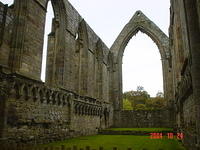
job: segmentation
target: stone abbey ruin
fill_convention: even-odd
[[[48,47],[46,71],[46,83],[42,82],[40,78],[41,72],[45,19],[48,0],[15,0],[13,5],[9,6],[0,2],[0,117],[0,142],[20,142],[29,143],[33,142],[42,143],[83,135],[97,134],[99,130],[111,127],[170,127],[177,131],[184,133],[183,143],[190,150],[200,150],[200,0],[171,0],[169,36],[165,35],[159,28],[140,11],[137,11],[121,32],[110,49],[102,41],[67,0],[51,0],[53,6],[55,18],[53,19],[51,32],[48,36]],[[167,109],[156,111],[146,111],[134,112],[122,110],[122,59],[125,47],[129,41],[138,31],[141,31],[149,36],[157,45],[161,56],[163,72],[164,95],[167,100]]]

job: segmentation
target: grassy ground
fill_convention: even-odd
[[[165,137],[162,139],[150,139],[150,136],[144,136],[126,135],[96,135],[92,136],[87,136],[69,139],[61,142],[57,142],[49,144],[47,145],[50,146],[55,146],[66,145],[66,147],[72,147],[75,145],[79,148],[85,148],[86,146],[90,146],[92,150],[93,149],[97,149],[98,150],[100,146],[104,147],[104,150],[112,150],[114,146],[118,148],[118,150],[127,150],[127,148],[131,148],[134,150],[141,150],[144,148],[146,148],[148,150],[157,150],[161,149],[166,150],[185,150],[181,145],[176,139],[167,139],[167,137]]]
[[[105,130],[118,131],[139,131],[154,132],[159,132],[166,131],[171,132],[174,130],[170,128],[110,128]]]

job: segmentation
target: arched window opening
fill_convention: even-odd
[[[2,3],[7,4],[9,5],[7,6],[10,6],[14,4],[14,0],[1,0]]]
[[[48,39],[48,34],[51,33],[52,21],[52,20],[54,17],[53,7],[52,6],[51,1],[49,2],[48,3],[46,16],[45,25],[44,39],[43,50],[42,66],[41,75],[41,79],[44,83],[45,82],[46,72],[46,65],[47,55]]]
[[[146,91],[147,93],[146,97],[154,97],[158,96],[163,97],[162,92],[163,94],[163,78],[161,56],[159,52],[159,50],[157,46],[151,39],[151,38],[139,31],[136,35],[136,36],[131,39],[125,49],[123,59],[122,69],[123,75],[122,73],[123,83],[123,97],[127,92],[134,91],[136,95],[138,90],[139,91]],[[127,100],[125,104],[125,102],[122,103],[125,105],[133,105],[128,102]]]

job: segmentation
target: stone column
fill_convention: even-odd
[[[121,79],[123,78],[120,76],[122,73],[120,73],[120,67],[119,65],[123,66],[122,65],[122,64],[115,63],[114,66],[113,81],[116,81],[114,82],[113,83],[113,96],[114,100],[113,104],[114,108],[114,116],[113,123],[116,128],[117,126],[120,122],[121,118],[120,114],[121,108],[120,103],[121,105],[122,98],[120,97],[122,90],[120,87],[120,85],[122,81]]]
[[[11,45],[11,49],[9,61],[9,65],[12,71],[15,72],[19,71],[21,66],[22,57],[21,53],[23,52],[24,48],[24,44],[26,32],[27,20],[27,16],[26,16],[28,12],[27,0],[16,0],[14,4],[15,6],[13,28],[12,38]]]
[[[78,86],[78,94],[82,96],[87,96],[88,94],[88,53],[89,49],[88,44],[88,36],[86,22],[83,20],[82,20],[79,25],[78,33],[79,35],[77,46],[77,51],[78,55],[77,55],[79,63],[77,67],[78,71],[77,70],[78,76],[77,84]]]
[[[3,22],[0,24],[0,30],[1,28],[0,33],[1,37],[0,38],[0,47],[2,45],[3,41],[4,33],[6,21],[6,17],[8,9],[8,5],[4,5],[3,13],[3,17],[1,21]]]
[[[6,133],[5,130],[6,130],[7,118],[7,102],[6,102],[10,94],[10,89],[11,91],[12,84],[11,84],[7,81],[4,79],[2,79],[6,77],[2,76],[1,75],[0,73],[0,117],[1,115],[0,120],[0,138],[3,138]]]
[[[199,22],[198,18],[199,18],[197,9],[197,5],[196,0],[185,0],[186,17],[188,30],[189,36],[190,46],[190,50],[192,58],[192,62],[191,71],[192,77],[193,93],[195,101],[196,121],[197,143],[196,143],[199,148],[200,146],[200,31]]]
[[[37,80],[40,80],[41,72],[42,55],[43,47],[44,27],[45,23],[46,7],[34,0],[15,0],[14,7],[14,17],[12,35],[11,44],[10,48],[11,48],[9,59],[9,66],[12,72],[13,72],[24,75]]]
[[[58,26],[58,23],[55,18],[52,21],[52,30],[50,34],[48,36],[48,40],[47,55],[46,76],[46,83],[51,86],[55,85],[55,80],[57,79],[55,79],[56,63],[56,31],[58,30],[56,30]]]
[[[69,99],[69,130],[73,129],[73,125],[74,113],[74,95],[70,94]]]
[[[3,138],[3,135],[6,122],[5,124],[6,117],[5,114],[5,109],[6,97],[4,94],[3,96],[1,92],[3,91],[0,91],[0,116],[1,114],[0,121],[0,138]]]

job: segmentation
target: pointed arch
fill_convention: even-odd
[[[114,53],[115,57],[115,61],[122,59],[124,51],[125,48],[130,39],[139,31],[140,31],[146,34],[155,42],[158,47],[162,59],[166,59],[169,58],[170,54],[169,49],[169,39],[165,33],[161,31],[161,29],[156,25],[140,11],[137,11],[132,18],[126,25],[121,32],[115,41],[111,48],[111,51]]]
[[[115,81],[119,81],[113,83],[113,92],[112,94],[114,95],[113,99],[115,100],[114,103],[115,111],[120,111],[122,108],[122,60],[124,51],[127,44],[132,37],[139,31],[140,31],[148,35],[156,44],[159,50],[162,62],[163,79],[163,83],[165,98],[169,99],[169,92],[172,85],[172,75],[169,71],[171,62],[170,56],[171,58],[171,53],[169,49],[169,39],[166,34],[162,32],[160,28],[155,24],[140,11],[136,11],[136,12],[129,22],[127,23],[113,44],[110,49],[114,56],[114,69],[115,67],[114,75],[113,77]],[[116,115],[119,113],[115,113]]]

